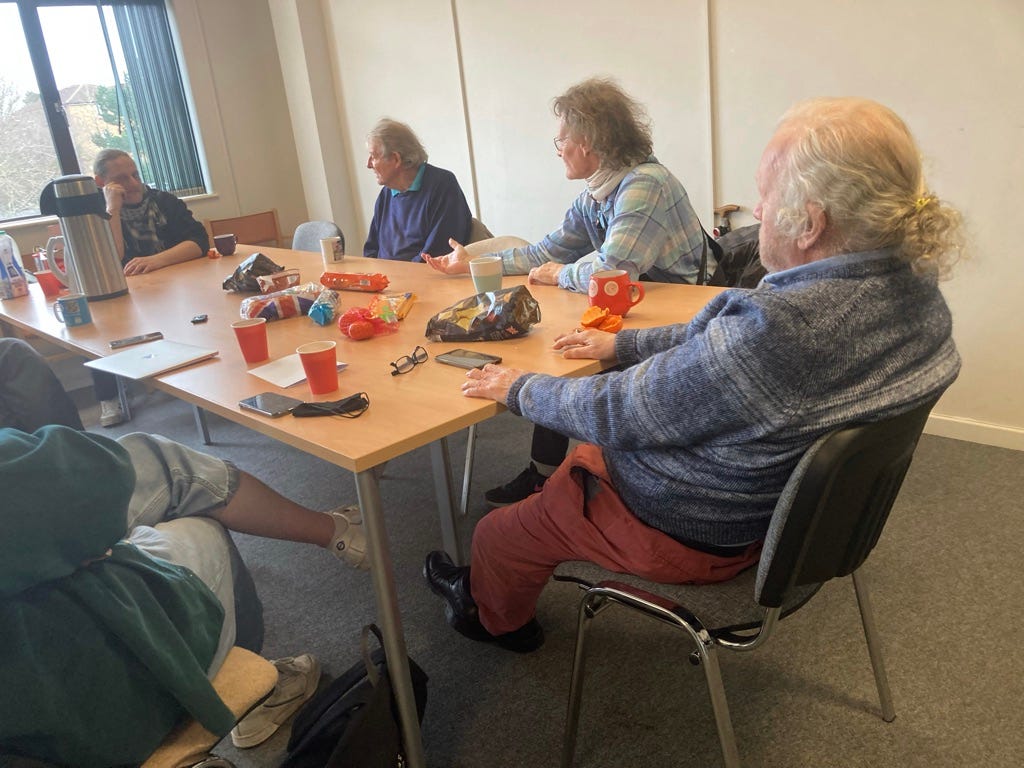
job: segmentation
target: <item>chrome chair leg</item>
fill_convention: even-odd
[[[575,751],[582,694],[582,685],[585,663],[585,649],[586,635],[592,620],[600,610],[605,599],[600,596],[588,594],[581,601],[578,616],[577,634],[572,666],[563,745],[561,768],[571,768]]]
[[[883,658],[880,638],[876,627],[867,584],[859,569],[851,573],[858,602],[870,658],[873,669],[881,707],[882,717],[885,722],[893,722],[896,716]]]
[[[126,422],[131,420],[131,413],[129,400],[127,390],[127,380],[121,376],[115,376],[118,396],[124,418]]]
[[[468,511],[468,500],[473,470],[473,466],[475,453],[475,447],[477,439],[477,425],[473,424],[468,428],[468,432],[463,479],[460,512],[462,516],[466,516]]]
[[[194,404],[193,409],[195,421],[200,439],[204,445],[211,445],[211,440],[205,410]]]
[[[708,687],[709,696],[716,723],[724,764],[728,768],[740,768],[740,759],[720,669],[714,642],[698,643],[697,653],[700,658],[700,664],[703,669]]]

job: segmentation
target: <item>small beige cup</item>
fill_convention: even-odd
[[[485,256],[470,260],[469,265],[476,293],[492,292],[500,290],[502,285],[502,260],[500,256]]]

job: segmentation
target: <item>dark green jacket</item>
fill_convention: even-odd
[[[224,610],[211,591],[189,570],[152,557],[124,542],[126,511],[136,480],[127,452],[112,439],[51,425],[31,434],[0,428],[0,663],[4,691],[0,699],[0,753],[20,754],[67,765],[102,766],[142,762],[187,711],[213,732],[225,734],[234,720],[206,678],[206,670],[216,651]]]

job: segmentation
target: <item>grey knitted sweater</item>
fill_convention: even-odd
[[[917,276],[888,251],[841,255],[766,276],[756,290],[727,290],[713,299],[690,323],[643,330],[622,330],[616,339],[616,355],[626,369],[578,379],[526,374],[512,385],[506,403],[511,410],[539,424],[601,446],[611,477],[624,501],[643,522],[678,538],[725,547],[763,538],[777,498],[801,455],[822,434],[844,423],[876,420],[909,410],[940,394],[957,376],[961,362],[951,337],[951,314],[934,280]]]

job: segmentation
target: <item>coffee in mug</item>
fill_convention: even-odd
[[[644,289],[642,283],[630,281],[628,273],[624,270],[604,270],[592,273],[589,285],[589,302],[591,306],[597,306],[607,309],[610,313],[625,317],[630,309],[644,298]]]

